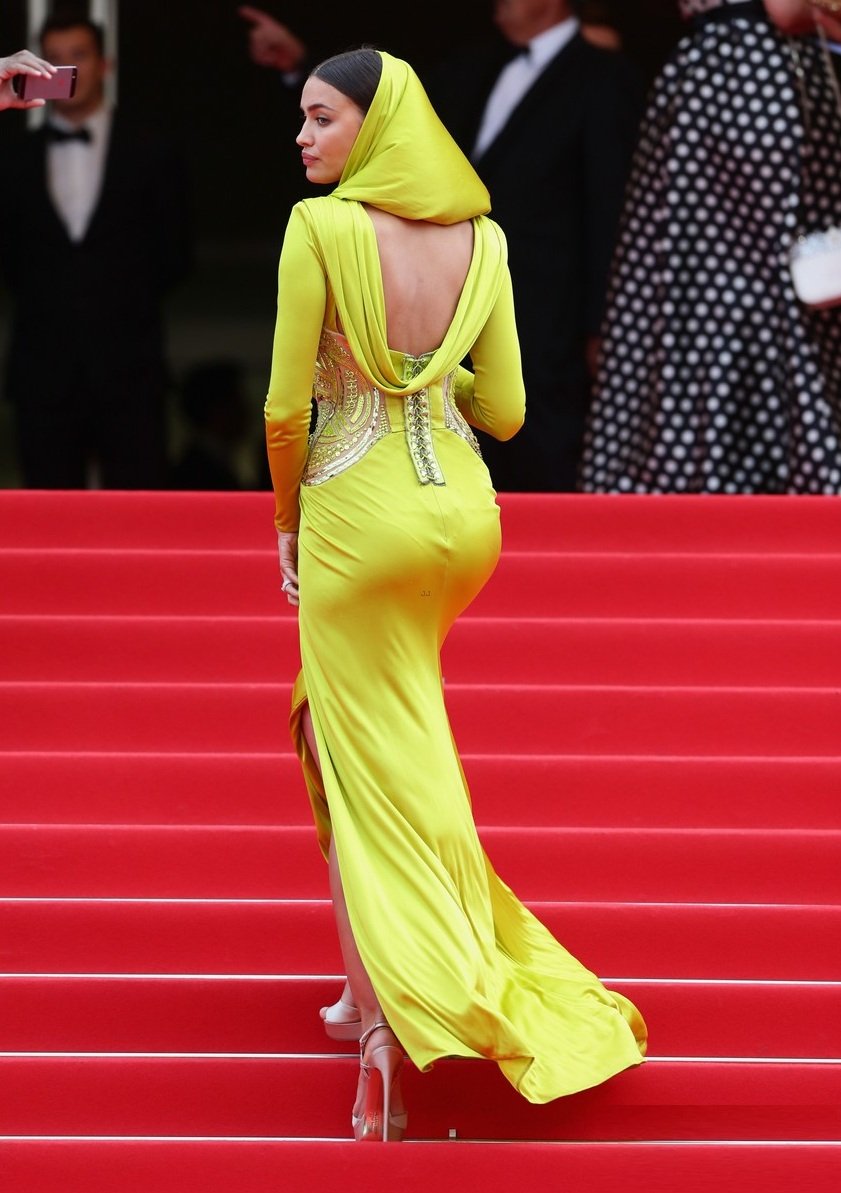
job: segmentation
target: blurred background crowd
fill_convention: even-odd
[[[0,25],[0,58],[24,46],[54,62],[80,65],[75,100],[32,112],[5,111],[0,117],[0,345],[5,399],[0,406],[0,486],[224,489],[267,487],[262,414],[274,320],[276,262],[290,206],[313,191],[305,181],[296,144],[300,87],[309,67],[334,52],[365,42],[410,60],[439,111],[490,189],[494,214],[508,234],[529,402],[527,430],[509,445],[487,445],[492,474],[500,489],[655,491],[841,491],[831,442],[827,467],[797,465],[799,480],[774,460],[770,469],[722,466],[715,477],[684,465],[674,445],[710,430],[671,419],[667,469],[650,441],[643,447],[615,420],[626,395],[640,423],[663,415],[633,396],[663,315],[648,301],[652,322],[632,345],[627,327],[605,341],[603,322],[612,285],[615,325],[632,309],[628,278],[640,288],[651,261],[629,252],[628,239],[640,246],[626,207],[622,255],[610,281],[624,203],[649,197],[655,210],[641,213],[650,224],[660,203],[639,159],[641,137],[654,137],[651,104],[672,110],[686,99],[661,84],[687,23],[732,0],[432,0],[410,9],[387,0],[325,5],[269,0],[259,9],[218,0],[93,0],[89,3],[7,0]],[[838,311],[829,313],[801,353],[818,401],[840,402]],[[816,57],[806,63],[815,94],[803,96],[822,139],[832,150],[841,122]],[[603,389],[582,467],[585,428],[600,370],[622,389],[619,400]],[[839,182],[816,219],[841,221]],[[705,116],[720,104],[726,80],[712,72]],[[780,48],[750,41],[754,73]],[[786,143],[771,121],[763,161]],[[610,471],[602,457],[628,451],[636,462]],[[757,373],[751,383],[763,402],[777,382]],[[767,433],[768,419],[739,430],[742,440]],[[833,409],[821,425],[821,452],[833,434]],[[744,98],[755,113],[769,104],[759,91]],[[679,378],[683,397],[691,384],[692,360]],[[729,461],[727,442],[716,436],[719,460]],[[105,28],[104,42],[84,22],[91,18]],[[635,359],[631,386],[619,362]],[[795,119],[790,97],[779,121]],[[742,3],[764,20],[759,0]]]

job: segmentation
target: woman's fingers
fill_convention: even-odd
[[[281,590],[287,597],[290,604],[297,607],[299,604],[299,593],[297,577],[285,576],[281,585]]]
[[[299,603],[299,585],[297,569],[298,545],[298,533],[278,531],[278,548],[280,569],[282,578],[281,590],[285,593],[290,604],[296,607]]]

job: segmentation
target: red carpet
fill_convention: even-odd
[[[296,659],[295,621],[279,598],[269,496],[5,493],[0,494],[0,1007],[0,1168],[14,1193],[273,1191],[281,1187],[461,1190],[470,1181],[495,1191],[522,1180],[537,1188],[774,1190],[835,1188],[841,1159],[841,730],[841,507],[834,499],[505,497],[505,554],[496,578],[454,632],[444,654],[447,695],[485,843],[498,868],[572,950],[640,1005],[651,1025],[651,1063],[600,1088],[543,1108],[528,1107],[487,1064],[444,1061],[429,1075],[408,1074],[412,1141],[384,1153],[326,1141],[347,1138],[353,1056],[321,1035],[315,1009],[336,992],[339,963],[322,866],[284,724]]]

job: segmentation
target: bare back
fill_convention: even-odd
[[[366,205],[376,235],[381,266],[386,312],[387,340],[389,347],[418,356],[440,346],[452,321],[469,269],[473,252],[473,228],[470,220],[451,225],[441,225],[423,221],[405,219]]]

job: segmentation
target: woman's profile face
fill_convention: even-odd
[[[301,105],[304,121],[296,142],[301,148],[307,179],[312,183],[329,184],[339,180],[364,118],[364,114],[358,106],[340,91],[317,77],[310,77],[303,87]]]

